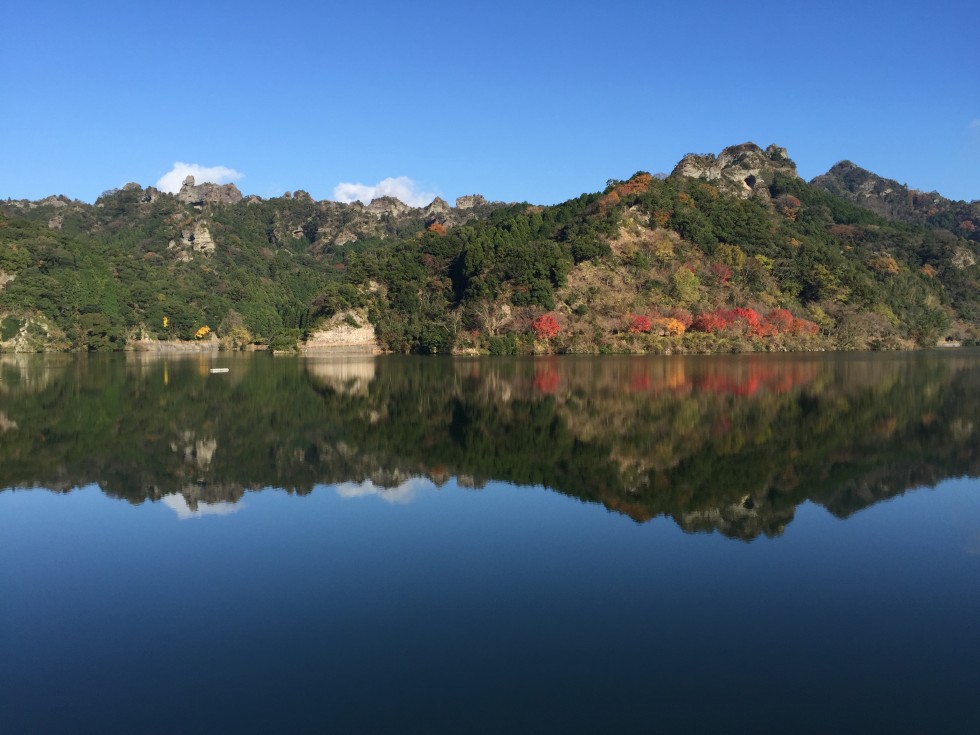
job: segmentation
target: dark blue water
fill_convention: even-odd
[[[801,476],[743,498],[738,460],[731,441],[706,430],[704,444],[646,470],[649,482],[688,488],[691,463],[724,462],[701,495],[678,491],[666,511],[657,505],[670,487],[637,486],[635,464],[667,440],[653,427],[677,406],[626,389],[618,406],[645,413],[649,433],[634,452],[614,443],[621,471],[632,478],[625,499],[610,478],[597,502],[538,485],[469,476],[496,450],[503,473],[532,472],[506,458],[499,413],[474,428],[472,414],[505,410],[500,396],[442,412],[379,368],[364,385],[321,391],[325,437],[291,418],[265,420],[254,442],[224,431],[218,418],[170,406],[171,437],[145,416],[134,418],[133,398],[88,419],[107,447],[91,451],[68,415],[45,425],[55,403],[77,414],[88,391],[106,399],[118,389],[160,406],[146,385],[163,383],[160,373],[104,366],[61,366],[46,381],[7,378],[5,466],[18,468],[0,495],[0,726],[4,732],[814,732],[976,732],[980,719],[980,480],[957,475],[977,454],[971,416],[947,413],[964,402],[956,383],[977,374],[970,360],[932,385],[928,407],[913,402],[912,420],[891,405],[884,424],[868,403],[893,373],[922,389],[906,362],[874,363],[866,379],[843,391],[822,378],[840,364],[822,361],[811,378],[788,390],[721,391],[700,403],[702,418],[715,406],[745,430],[742,446],[780,441],[751,433],[752,414],[765,413],[767,425],[794,416],[804,437],[796,455],[778,454],[767,474],[784,478],[789,463]],[[574,466],[576,454],[596,452],[595,414],[574,406],[599,399],[604,383],[592,370],[558,363],[559,389],[550,381],[518,412],[519,377],[540,375],[541,364],[515,368],[505,411],[517,411],[510,432],[527,425],[568,450],[547,460]],[[788,512],[773,494],[808,486],[804,446],[846,397],[856,436],[874,436],[892,470],[843,442],[823,449],[824,478],[811,498],[794,499]],[[368,438],[396,422],[402,401],[435,416],[460,446],[449,452],[432,423],[405,445],[387,435],[388,454]],[[244,445],[228,462],[261,476],[265,450],[291,493],[264,486],[245,487],[231,469],[218,471],[225,446]],[[278,392],[305,369],[300,362],[234,363],[258,385],[279,375]],[[318,447],[299,454],[321,474],[350,476],[305,486],[291,443],[300,433]],[[166,386],[209,382],[196,367],[169,365]],[[931,484],[916,483],[916,471],[934,473],[942,463],[952,474]],[[29,438],[46,463],[33,466],[18,447]],[[943,430],[949,455],[937,460],[929,436]],[[352,457],[371,458],[373,481],[354,468]],[[33,476],[62,491],[24,488]],[[115,456],[125,471],[100,481]],[[145,447],[145,467],[133,465],[133,446]],[[728,377],[736,384],[745,364],[736,361]],[[938,363],[927,363],[918,377],[935,376]],[[433,459],[427,474],[406,471],[426,461]],[[329,444],[346,460],[326,460]],[[410,364],[394,363],[393,374],[404,375]],[[769,512],[777,521],[744,520]]]

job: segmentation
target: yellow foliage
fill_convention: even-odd
[[[208,335],[211,331],[210,326],[204,325],[196,331],[194,335],[196,339],[201,339]]]
[[[684,334],[686,329],[683,323],[677,319],[669,317],[658,317],[652,320],[652,324],[663,334],[677,336]]]

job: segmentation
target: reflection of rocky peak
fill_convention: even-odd
[[[179,441],[171,442],[171,450],[176,453],[181,453],[186,463],[195,465],[204,470],[210,465],[217,447],[217,440],[213,438],[203,439],[197,438],[195,432],[186,429],[180,433]]]
[[[222,185],[206,182],[196,185],[194,176],[188,176],[184,181],[176,198],[183,203],[195,205],[216,204],[234,204],[242,201],[242,195],[239,189],[232,183]]]
[[[780,173],[797,178],[796,165],[788,156],[785,148],[770,145],[764,151],[754,143],[745,143],[725,148],[718,156],[711,154],[686,154],[674,169],[671,175],[706,179],[725,191],[744,198],[753,196],[769,198],[768,185],[772,183],[775,174]]]
[[[795,513],[795,506],[777,509],[769,505],[761,505],[751,496],[747,495],[737,502],[704,510],[694,510],[675,515],[674,519],[685,532],[712,532],[717,531],[728,537],[750,540],[762,535],[773,537],[781,535],[786,525],[793,520]]]
[[[305,365],[307,371],[316,383],[322,384],[341,394],[350,395],[367,395],[371,381],[375,378],[377,363],[373,357],[365,358],[353,357],[351,358],[329,358],[321,360],[313,359],[308,360]]]

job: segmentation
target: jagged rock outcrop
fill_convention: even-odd
[[[209,255],[214,252],[216,246],[209,229],[208,222],[198,221],[190,228],[181,229],[181,241],[171,240],[168,245],[169,250],[176,252],[178,259],[185,262],[190,261],[194,254]]]
[[[768,187],[777,173],[798,177],[795,164],[788,156],[785,148],[770,144],[765,150],[750,142],[725,148],[718,156],[711,154],[687,154],[675,167],[671,175],[706,179],[724,191],[745,198],[756,197],[769,199]]]
[[[222,185],[206,182],[196,186],[194,176],[188,176],[184,181],[179,192],[176,196],[178,200],[184,203],[200,206],[207,204],[235,204],[242,201],[242,195],[239,189],[233,184],[226,184]]]
[[[458,209],[469,209],[488,204],[487,200],[482,195],[476,194],[471,195],[467,195],[456,198],[455,203],[455,207]]]
[[[385,215],[397,217],[407,214],[412,211],[413,208],[394,197],[385,196],[373,200],[365,207],[366,211],[377,217],[381,217]]]
[[[452,209],[448,203],[440,197],[436,197],[431,203],[422,209],[422,211],[426,218],[442,215],[449,215]]]

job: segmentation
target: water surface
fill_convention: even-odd
[[[974,732],[978,721],[980,578],[980,352],[960,350],[938,354],[502,360],[197,358],[0,358],[0,670],[0,711],[10,732],[412,731],[633,732]]]

